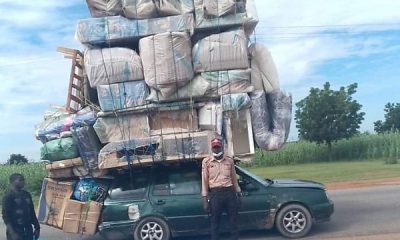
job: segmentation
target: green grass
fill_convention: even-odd
[[[331,150],[325,145],[319,145],[305,141],[300,141],[292,143],[288,143],[281,149],[277,151],[268,151],[258,150],[256,153],[256,159],[248,167],[259,167],[285,165],[320,162],[354,161],[375,160],[385,160],[389,162],[394,162],[398,159],[400,159],[400,133],[390,133],[386,134],[373,135],[369,134],[364,134],[345,140],[341,140],[333,144]]]
[[[361,161],[326,163],[312,163],[295,165],[285,166],[264,167],[254,168],[247,168],[252,172],[260,176],[267,178],[291,178],[313,180],[326,183],[350,181],[380,179],[396,177],[400,177],[400,164],[387,164],[383,161],[376,160],[374,161]]]
[[[2,199],[5,191],[7,191],[9,184],[9,176],[13,173],[22,173],[25,177],[26,185],[25,190],[29,191],[32,195],[34,199],[37,199],[40,194],[41,187],[43,179],[46,175],[45,169],[43,164],[37,163],[29,163],[31,164],[19,165],[0,165],[0,199]]]

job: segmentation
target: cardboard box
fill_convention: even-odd
[[[73,190],[74,182],[71,181],[67,182],[59,182],[46,178],[43,181],[40,199],[38,209],[38,219],[40,223],[62,229],[63,225],[63,220],[65,208],[67,200],[71,197]]]
[[[75,233],[87,235],[94,235],[97,229],[97,225],[99,220],[102,208],[102,204],[94,201],[88,202],[82,202],[74,200],[67,200],[64,217],[63,231],[67,233]]]

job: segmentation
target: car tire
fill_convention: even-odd
[[[312,225],[312,218],[310,213],[308,209],[301,205],[297,204],[289,204],[281,209],[278,213],[275,220],[275,225],[277,229],[284,237],[294,239],[303,237],[307,235],[311,229]]]
[[[163,220],[159,218],[155,217],[148,217],[142,220],[141,220],[137,226],[134,231],[134,240],[170,240],[171,236],[170,230],[168,224]]]

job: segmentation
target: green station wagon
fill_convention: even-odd
[[[142,168],[133,171],[127,175],[121,175],[114,180],[107,199],[104,203],[104,208],[101,221],[99,225],[99,234],[108,239],[166,240],[179,236],[196,236],[208,234],[210,227],[210,216],[203,211],[201,193],[201,168],[195,164],[181,164],[178,166]],[[239,184],[242,190],[242,203],[239,213],[239,226],[240,230],[270,229],[274,227],[284,236],[288,238],[299,238],[304,236],[308,233],[315,222],[328,221],[334,210],[334,206],[327,196],[324,186],[318,182],[295,180],[277,180],[263,179],[236,165]],[[223,214],[221,231],[229,231],[227,216]]]

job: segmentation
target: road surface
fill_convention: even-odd
[[[400,239],[400,186],[383,186],[357,189],[337,190],[329,191],[329,195],[335,204],[335,212],[330,222],[319,224],[314,227],[308,237],[303,239],[317,240],[323,239],[350,240],[396,240]],[[41,240],[76,240],[85,239],[80,236],[66,234],[61,231],[49,227],[43,226]],[[263,239],[274,240],[283,240],[275,230],[269,231],[246,232],[241,235],[241,239],[246,240],[259,240]],[[5,229],[2,220],[0,226],[1,239],[5,239]],[[190,238],[194,240],[204,240],[207,238]],[[185,240],[181,238],[176,240]]]

